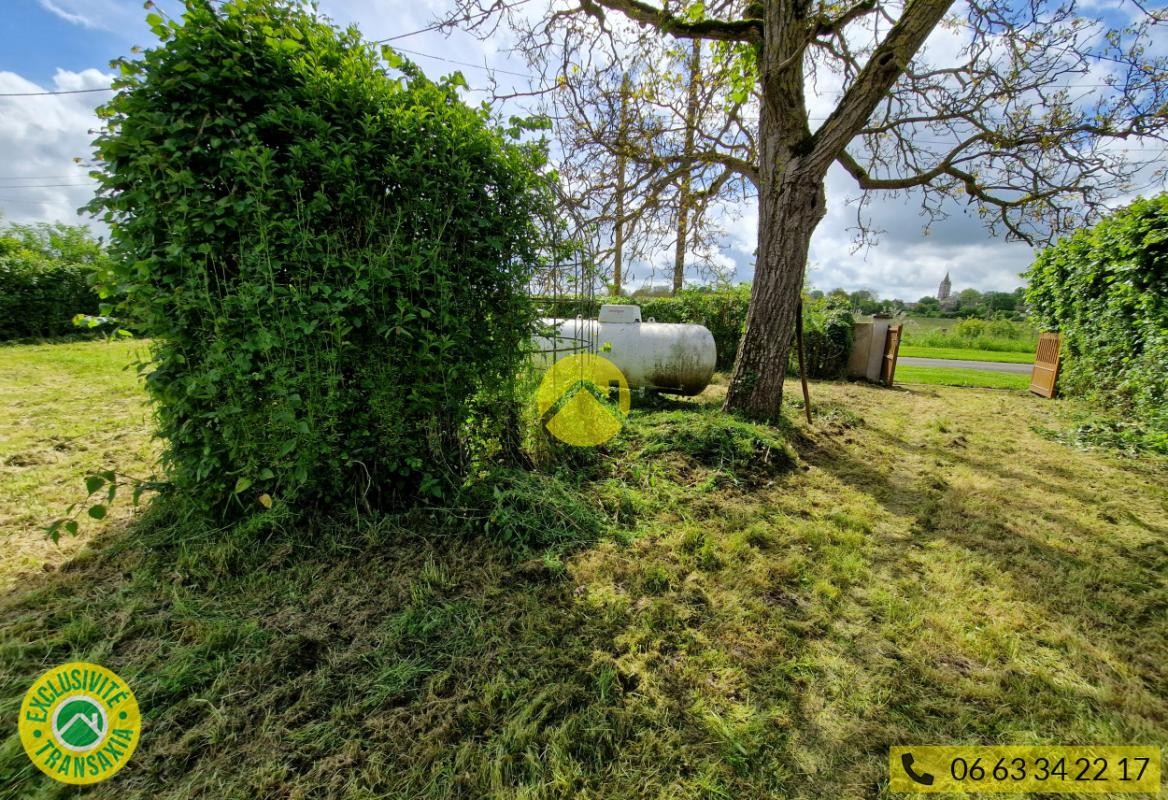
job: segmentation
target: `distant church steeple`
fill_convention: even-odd
[[[951,294],[951,282],[949,273],[947,272],[938,289],[937,298],[939,301],[943,302],[949,298]]]

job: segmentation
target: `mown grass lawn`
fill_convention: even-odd
[[[982,361],[1004,363],[1019,363],[1030,364],[1034,362],[1034,353],[983,350],[963,348],[949,348],[914,346],[902,344],[899,348],[899,355],[909,357]]]
[[[1030,375],[1022,373],[1011,373],[949,367],[918,366],[898,363],[895,374],[895,383],[907,385],[926,385],[1020,390],[1025,391],[1030,386]]]
[[[3,484],[0,507],[0,533],[4,538],[0,570],[0,590],[8,589],[16,573],[42,569],[43,564],[53,565],[78,548],[77,540],[65,539],[57,549],[40,532],[49,521],[62,515],[70,503],[84,499],[84,474],[116,464],[133,476],[150,472],[157,450],[149,435],[149,411],[132,361],[145,354],[145,343],[121,340],[39,345],[0,345],[0,480]],[[126,503],[112,507],[109,523],[121,524],[131,515]]]
[[[26,489],[4,495],[6,553],[19,553],[0,603],[0,719],[14,721],[22,693],[42,670],[68,660],[92,660],[117,671],[136,691],[146,721],[142,744],[121,774],[84,792],[91,798],[886,798],[888,746],[906,743],[1168,743],[1168,469],[1163,461],[1070,449],[1034,431],[1061,426],[1066,406],[1017,393],[919,386],[886,390],[859,384],[812,384],[816,422],[770,428],[725,419],[715,407],[724,387],[714,386],[695,403],[661,401],[635,409],[626,432],[600,451],[579,456],[549,484],[582,497],[581,515],[600,515],[608,533],[570,549],[521,553],[493,541],[465,508],[437,508],[396,516],[226,532],[172,518],[161,508],[91,528],[62,555],[36,538],[28,497],[47,512],[74,499],[69,470],[109,457],[143,469],[151,459],[140,407],[110,351],[91,345],[98,362],[50,350],[9,353],[23,372],[0,371],[3,391],[26,409],[0,420],[5,480]],[[0,747],[0,792],[15,799],[76,795],[34,771],[9,724]],[[15,463],[13,455],[51,451],[56,437],[86,436],[91,428],[136,444],[71,452],[50,463]],[[531,515],[552,524],[566,505],[555,492],[524,494]],[[495,525],[522,503],[490,514]]]

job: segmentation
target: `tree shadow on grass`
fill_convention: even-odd
[[[159,505],[131,528],[109,532],[56,573],[34,576],[0,599],[0,717],[15,718],[22,695],[41,671],[72,660],[94,661],[116,671],[136,693],[145,720],[141,745],[122,773],[86,791],[96,798],[394,797],[409,798],[706,796],[711,792],[773,797],[782,778],[761,756],[785,735],[768,720],[723,719],[724,708],[694,709],[699,698],[722,699],[731,676],[763,674],[798,641],[782,628],[730,655],[724,642],[710,646],[720,627],[702,577],[720,569],[717,541],[683,551],[683,563],[675,563],[672,544],[645,545],[635,554],[656,566],[642,572],[626,546],[606,541],[577,548],[574,560],[597,559],[588,578],[578,579],[560,566],[521,561],[514,550],[468,529],[458,510],[433,510],[350,523],[278,524],[216,530],[177,520]],[[13,731],[0,745],[0,783],[8,797],[65,797],[75,792],[40,775],[27,760]]]
[[[596,666],[620,630],[620,617],[588,613],[567,581],[544,575],[532,580],[516,567],[514,553],[480,537],[444,535],[435,519],[372,522],[343,530],[248,535],[230,531],[220,539],[194,544],[158,536],[148,525],[111,534],[58,572],[30,580],[0,601],[3,636],[0,714],[11,720],[28,685],[49,666],[73,660],[97,661],[119,673],[134,688],[146,721],[141,745],[122,775],[91,790],[91,797],[199,796],[238,797],[336,796],[483,797],[497,789],[548,782],[553,773],[570,782],[584,780],[591,761],[605,761],[634,733],[635,721],[621,699],[631,688]],[[56,796],[69,791],[38,774],[25,757],[13,730],[0,749],[0,783],[20,797]]]
[[[86,792],[98,798],[261,797],[530,798],[877,797],[886,793],[887,746],[913,742],[997,741],[1024,731],[1051,740],[1097,733],[1107,740],[1164,727],[1163,623],[1154,619],[1162,585],[1148,581],[1166,554],[1152,549],[1126,582],[1111,570],[1113,560],[1131,553],[1130,542],[1093,544],[1085,528],[1070,529],[1078,552],[1014,530],[945,481],[927,482],[885,471],[839,443],[845,435],[896,450],[840,410],[830,416],[841,435],[824,436],[803,457],[855,492],[852,503],[879,507],[906,526],[872,525],[828,498],[801,472],[696,497],[641,539],[580,546],[561,566],[518,562],[514,551],[451,522],[459,509],[361,521],[219,531],[181,524],[156,509],[132,529],[112,532],[57,573],[36,576],[0,600],[0,717],[12,719],[27,686],[44,669],[69,660],[91,660],[116,670],[136,691],[146,722],[141,747],[121,775]],[[12,734],[0,746],[0,784],[11,797],[58,797],[74,792],[37,774]],[[969,628],[936,628],[929,613],[973,611],[989,589],[1004,609],[1015,599],[1041,616],[1014,630],[972,616]],[[929,568],[940,547],[969,560],[964,582],[940,587]],[[645,493],[663,491],[668,474],[639,460]],[[985,650],[962,648],[959,633],[982,637],[981,623],[1001,639]],[[673,436],[692,440],[691,429],[666,415]],[[781,510],[791,497],[806,497],[795,513]],[[1009,640],[1038,653],[1009,655]]]
[[[1020,735],[1075,742],[1101,736],[1115,744],[1164,739],[1168,671],[1165,667],[1168,609],[1168,548],[1110,524],[1087,525],[1079,518],[1041,506],[1028,518],[1015,514],[1014,499],[993,506],[950,483],[943,475],[886,468],[879,458],[864,459],[828,440],[803,454],[813,464],[870,497],[902,523],[899,531],[875,538],[870,553],[873,576],[893,594],[960,620],[943,631],[916,630],[896,657],[903,679],[890,687],[888,710],[913,709],[912,718],[945,722],[926,726],[943,743],[958,738],[991,742]],[[932,447],[916,448],[888,432],[873,428],[866,432],[892,451],[907,451],[993,474],[1004,482],[1047,488],[1047,481],[966,455]],[[1056,483],[1044,498],[1053,505],[1058,491],[1086,506],[1095,498]],[[945,586],[954,573],[969,583]],[[965,643],[975,656],[953,654]]]

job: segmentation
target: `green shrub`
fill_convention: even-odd
[[[968,340],[979,338],[985,335],[987,331],[987,324],[982,320],[975,318],[969,318],[957,322],[953,327],[953,334],[963,339]]]
[[[1168,194],[1149,200],[1139,200],[1108,217],[1092,228],[1080,230],[1040,253],[1027,275],[1030,282],[1026,297],[1034,315],[1047,328],[1060,331],[1065,355],[1059,385],[1064,393],[1085,396],[1132,416],[1157,430],[1168,430]]]
[[[146,381],[166,445],[163,462],[174,488],[198,499],[201,507],[227,513],[258,511],[262,505],[388,507],[419,493],[441,495],[463,474],[476,442],[499,439],[516,417],[515,381],[535,314],[524,290],[540,244],[533,220],[547,200],[542,148],[509,143],[483,112],[459,101],[460,74],[434,83],[388,48],[378,51],[353,29],[338,31],[295,0],[232,0],[219,6],[190,0],[180,22],[147,16],[161,43],[135,60],[119,61],[118,94],[98,112],[107,124],[94,146],[104,175],[93,205],[111,228],[115,284],[126,295],[120,309],[154,344]]]
[[[97,315],[100,300],[93,288],[94,273],[105,268],[106,257],[99,243],[91,237],[86,227],[44,223],[32,225],[9,224],[0,231],[0,340],[23,338],[44,338],[75,334],[78,330],[71,321],[76,314]]]
[[[1034,334],[1032,327],[1018,324],[1007,319],[995,319],[988,322],[985,327],[985,335],[991,338],[1031,341]]]
[[[840,379],[844,377],[854,337],[855,322],[853,316],[845,307],[835,304],[829,299],[811,299],[804,297],[804,338],[806,362],[808,377],[827,379]],[[795,365],[796,354],[792,352],[791,362]]]

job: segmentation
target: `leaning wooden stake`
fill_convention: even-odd
[[[797,308],[796,319],[797,357],[804,401],[806,419],[808,423],[812,424],[808,383],[806,374],[804,348],[803,323],[803,310],[802,301],[800,301]]]

